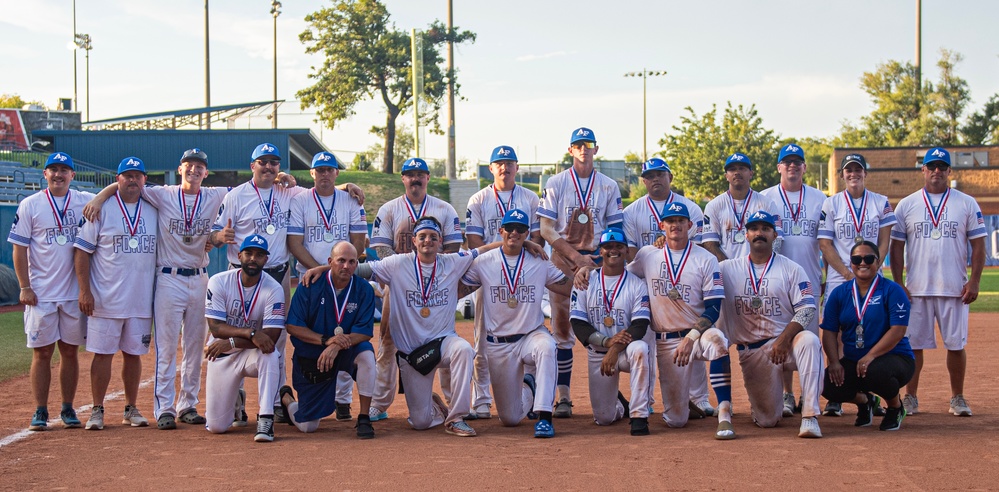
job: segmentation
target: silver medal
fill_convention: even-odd
[[[801,234],[803,230],[801,226],[797,224],[794,224],[791,230],[793,235],[801,235]]]
[[[192,244],[193,240],[193,237],[189,235],[185,235],[184,234],[183,239],[184,244]]]
[[[937,240],[941,238],[942,234],[940,230],[936,228],[931,231],[930,235],[931,239]]]
[[[340,326],[336,326],[335,330],[334,331],[334,335],[340,335],[344,333],[344,329]]]
[[[329,232],[325,232],[323,238],[325,242],[333,242],[334,240],[334,235]]]
[[[585,214],[580,214],[577,218],[577,219],[580,224],[584,224],[588,223],[589,219],[589,217],[584,213]]]
[[[130,249],[137,249],[139,245],[139,241],[137,238],[133,237],[128,241],[128,245]]]
[[[741,243],[745,242],[746,238],[745,232],[739,231],[735,233],[734,238],[734,242],[737,243],[741,244]]]
[[[268,224],[265,229],[265,230],[268,235],[273,235],[276,231],[276,227],[272,224]]]
[[[759,297],[753,297],[751,300],[751,305],[752,309],[759,309],[763,306],[763,302],[761,298]]]
[[[66,244],[68,240],[66,236],[61,234],[60,234],[56,236],[55,240],[57,244],[61,246]]]

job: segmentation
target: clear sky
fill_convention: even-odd
[[[687,105],[701,115],[715,104],[755,104],[766,125],[784,136],[832,136],[844,120],[856,120],[871,110],[869,99],[859,88],[859,76],[887,60],[914,60],[915,0],[761,1],[602,1],[508,0],[501,2],[454,0],[454,24],[478,33],[478,42],[455,49],[463,97],[456,110],[458,157],[485,161],[494,145],[514,145],[522,163],[558,161],[567,149],[570,130],[583,125],[595,130],[602,157],[619,160],[627,151],[642,152],[642,80],[622,75],[643,69],[667,70],[669,74],[648,79],[648,153],[658,151],[658,139],[676,123]],[[93,37],[90,65],[91,120],[204,106],[203,0],[77,0],[77,31]],[[54,106],[58,98],[73,96],[72,0],[0,0],[0,90]],[[269,0],[211,0],[211,103],[218,105],[270,100],[272,92],[272,20]],[[956,71],[970,83],[974,110],[999,89],[999,38],[994,34],[999,2],[923,0],[923,80],[935,81],[940,48],[957,51],[966,57]],[[305,55],[297,35],[305,29],[304,15],[330,3],[317,0],[286,0],[278,24],[278,97],[292,101],[296,91],[310,84],[307,76],[320,59]],[[356,116],[322,132],[296,101],[283,105],[278,119],[282,127],[311,127],[340,157],[348,160],[378,140],[367,131],[385,118],[378,102],[358,104]],[[397,28],[408,30],[446,17],[447,0],[385,0]],[[431,158],[446,158],[447,138],[429,134],[425,153]],[[85,109],[84,52],[78,52],[79,108]],[[270,126],[264,115],[239,120],[239,128]],[[411,115],[399,117],[411,126]]]

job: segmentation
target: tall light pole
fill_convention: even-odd
[[[209,25],[209,0],[205,0],[204,23],[204,28],[205,34],[204,38],[205,70],[205,107],[211,107],[210,90],[210,78]],[[208,113],[207,117],[206,126],[207,130],[211,128],[211,113]]]
[[[274,34],[273,39],[273,48],[274,52],[273,63],[273,97],[272,128],[277,128],[278,117],[277,112],[277,19],[281,12],[282,3],[276,0],[272,0],[270,13],[273,15],[273,30]]]
[[[78,112],[78,94],[77,77],[78,79],[77,70],[77,47],[75,41],[69,48],[73,50],[74,64],[73,62],[74,80],[73,110]],[[73,0],[72,8],[73,18],[73,39],[76,40],[77,33],[76,28],[76,0]]]
[[[626,77],[641,77],[643,81],[643,154],[642,153],[643,162],[648,159],[647,150],[647,145],[646,141],[647,137],[647,104],[646,79],[649,77],[660,76],[664,76],[668,73],[665,71],[649,71],[644,69],[640,72],[628,72],[623,75]]]
[[[89,91],[89,52],[92,48],[92,44],[91,35],[79,33],[75,35],[75,44],[77,48],[85,50],[86,67],[85,71],[86,89],[86,121],[90,121],[89,112],[89,104],[90,100]]]
[[[453,48],[454,40],[453,17],[452,12],[453,0],[448,0],[448,7],[447,11],[448,19],[448,69],[447,73],[448,95],[449,118],[448,133],[448,159],[446,167],[446,173],[447,179],[451,180],[456,179],[456,157],[455,134],[455,112],[454,89],[454,53]]]

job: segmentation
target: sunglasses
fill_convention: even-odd
[[[878,257],[872,253],[867,255],[855,255],[851,256],[851,261],[853,265],[861,265],[862,262],[868,265],[871,265],[878,261]]]
[[[586,141],[584,142],[578,142],[571,145],[573,148],[580,149],[584,148],[584,147],[588,149],[593,149],[595,146],[595,142]]]
[[[280,166],[281,162],[280,160],[268,159],[258,159],[255,161],[262,165],[267,166]]]
[[[520,224],[508,224],[503,226],[504,231],[508,233],[513,233],[515,232],[519,234],[524,234],[528,232],[528,227]]]
[[[951,167],[943,163],[937,162],[933,162],[925,165],[924,166],[927,170],[933,171],[945,169]]]

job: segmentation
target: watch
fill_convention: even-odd
[[[255,328],[251,328],[250,334],[249,338],[252,340],[253,339],[255,335],[257,330]]]

